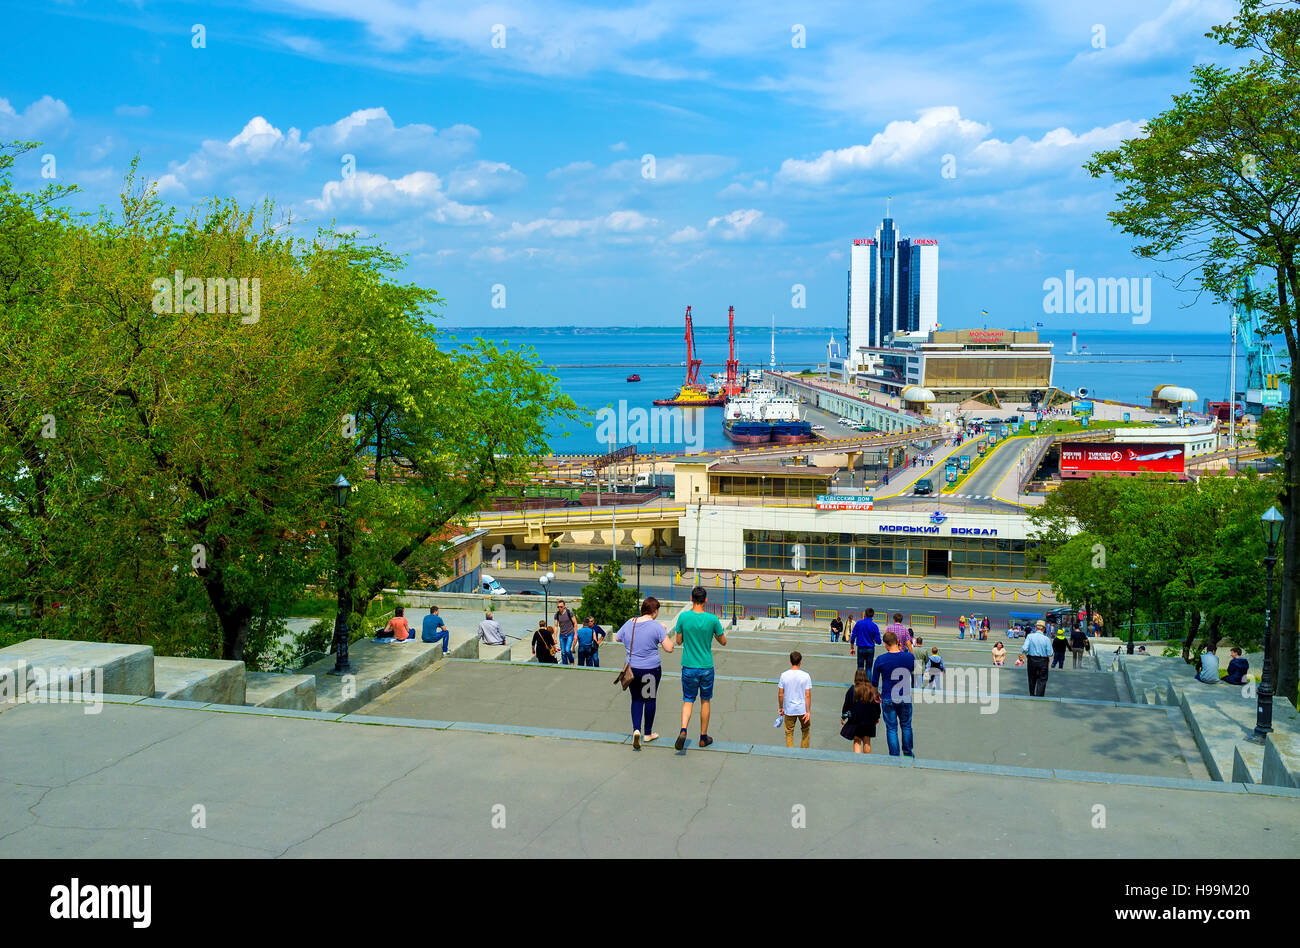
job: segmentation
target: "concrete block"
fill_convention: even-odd
[[[336,676],[329,674],[335,664],[335,657],[331,656],[303,669],[302,673],[314,676],[316,680],[316,705],[322,711],[343,714],[358,710],[398,684],[437,661],[442,655],[442,645],[421,642],[379,643],[372,640],[363,640],[351,645],[349,652],[350,661],[356,670],[352,676]],[[469,640],[474,652],[466,657],[477,657],[477,637]]]
[[[312,711],[316,710],[316,679],[314,675],[268,673],[264,672],[247,672],[245,704],[256,707],[290,709]]]
[[[38,680],[32,673],[37,669],[41,670],[40,679],[49,680],[51,676],[63,685],[79,691],[87,674],[102,677],[101,687],[104,693],[153,697],[155,690],[153,650],[151,646],[47,639],[31,639],[0,649],[0,669],[24,667],[28,685]]]
[[[245,700],[245,664],[241,661],[234,661],[156,656],[154,660],[155,698],[225,704],[243,704]]]
[[[1268,738],[1264,747],[1261,782],[1266,785],[1278,787],[1300,788],[1300,734],[1290,730],[1278,729],[1275,724],[1275,730]],[[1278,703],[1275,698],[1275,718]]]
[[[478,651],[478,658],[482,660],[499,660],[510,661],[511,657],[511,648],[507,645],[488,645],[480,643]]]

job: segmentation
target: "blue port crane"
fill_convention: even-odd
[[[1245,393],[1245,411],[1258,418],[1266,408],[1276,408],[1282,403],[1279,382],[1280,371],[1271,341],[1266,338],[1258,316],[1250,302],[1250,298],[1254,291],[1252,277],[1246,274],[1239,287],[1234,307],[1234,334],[1240,331],[1246,351],[1247,373]]]

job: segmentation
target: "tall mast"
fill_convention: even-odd
[[[771,314],[771,338],[770,361],[770,371],[775,372],[775,335],[774,314]]]

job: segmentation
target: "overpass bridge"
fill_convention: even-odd
[[[802,456],[834,454],[855,455],[871,450],[882,450],[915,442],[941,439],[947,436],[944,427],[939,425],[928,425],[907,431],[874,432],[857,437],[823,440],[793,444],[769,444],[734,446],[695,453],[668,453],[638,454],[626,459],[625,464],[636,465],[647,463],[670,464],[680,461],[698,462],[728,458],[743,458],[748,461],[778,460]],[[543,464],[558,475],[570,469],[577,470],[605,454],[552,455],[542,458]]]

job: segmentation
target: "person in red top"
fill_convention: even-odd
[[[404,616],[404,607],[397,606],[393,617],[389,621],[385,629],[385,635],[393,637],[397,641],[407,641],[410,637],[409,625]]]

